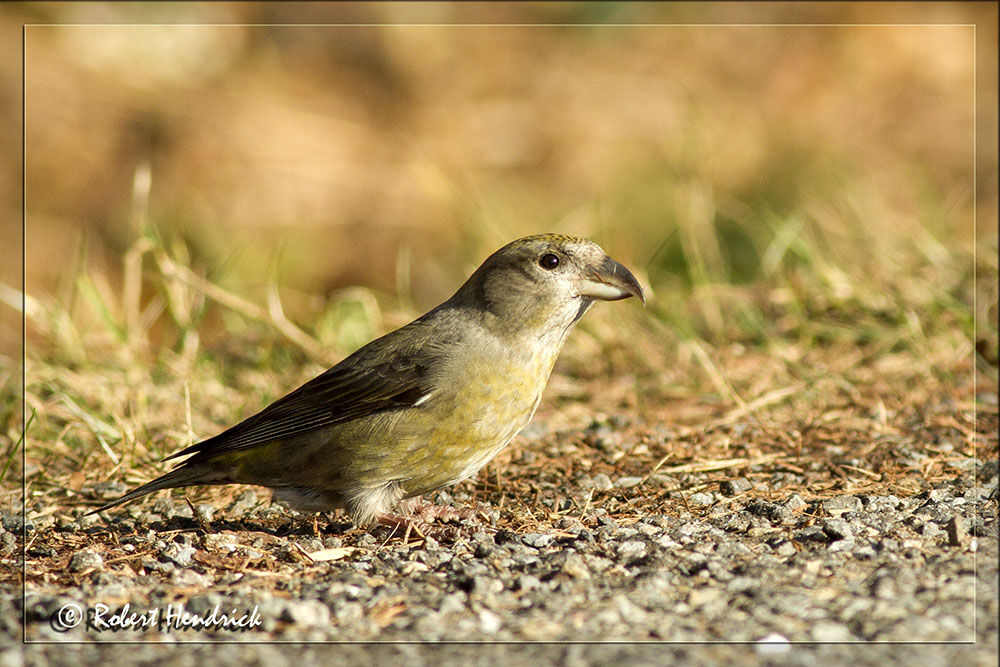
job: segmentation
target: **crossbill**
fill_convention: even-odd
[[[513,241],[489,256],[451,298],[409,324],[371,342],[330,369],[231,428],[166,458],[189,457],[169,472],[94,510],[99,512],[164,488],[237,483],[267,486],[292,507],[306,512],[345,508],[357,524],[366,524],[389,511],[398,501],[454,484],[473,475],[495,456],[528,423],[537,408],[556,359],[570,330],[597,300],[613,301],[634,296],[645,302],[643,291],[632,273],[588,239],[546,233]]]

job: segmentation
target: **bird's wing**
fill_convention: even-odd
[[[241,450],[279,439],[287,438],[376,413],[410,407],[423,402],[434,389],[430,375],[437,356],[437,345],[429,345],[419,340],[400,344],[402,337],[390,335],[376,341],[382,344],[376,347],[367,346],[254,415],[223,432],[171,455],[168,459],[194,454],[185,464],[215,457],[219,454]]]

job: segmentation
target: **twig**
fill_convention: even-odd
[[[183,498],[191,510],[193,514],[194,518],[199,524],[202,530],[206,535],[212,532],[209,525],[200,515],[195,508],[193,504],[187,496]]]
[[[862,474],[874,480],[879,481],[882,479],[882,475],[875,473],[871,471],[854,466],[845,464],[840,464],[840,467]]]
[[[663,464],[673,456],[673,452],[670,452],[659,460],[650,472],[645,475],[636,486],[640,486],[644,484],[650,477],[658,471]]]
[[[294,551],[307,560],[309,565],[313,565],[317,562],[296,542],[291,540],[291,544],[293,551]]]
[[[789,386],[769,392],[751,401],[729,411],[720,419],[716,421],[713,425],[717,426],[733,422],[745,415],[756,411],[763,407],[780,402],[787,397],[801,390],[801,387],[795,386]]]
[[[787,455],[781,454],[772,454],[751,459],[747,458],[739,458],[710,461],[680,465],[665,469],[664,472],[672,473],[704,472],[723,469],[734,467],[751,466],[769,462],[785,457]]]

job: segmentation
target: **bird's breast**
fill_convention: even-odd
[[[500,451],[528,422],[538,405],[557,353],[524,354],[524,349],[508,355],[485,347],[453,360],[443,371],[432,396],[423,405],[416,408],[435,421],[423,442],[417,443],[409,454],[414,464],[409,470],[421,471],[405,484],[409,496],[459,481],[474,474]]]

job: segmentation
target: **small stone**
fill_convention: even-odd
[[[552,535],[541,533],[530,533],[522,535],[521,540],[526,545],[536,548],[543,548],[549,546],[554,542],[554,538]]]
[[[882,575],[875,578],[871,583],[869,587],[872,595],[878,598],[885,599],[893,599],[897,594],[897,588],[890,575]]]
[[[0,536],[0,557],[7,557],[14,553],[18,550],[16,538],[12,533],[3,530]]]
[[[744,532],[750,525],[752,520],[748,512],[740,512],[739,513],[733,514],[726,518],[722,526],[724,530],[732,532]]]
[[[158,498],[154,503],[151,511],[155,514],[165,517],[168,517],[178,513],[179,507],[175,509],[175,504],[171,498]],[[188,513],[190,516],[190,511],[188,508]],[[187,509],[185,504],[185,509]]]
[[[202,542],[203,546],[206,548],[228,552],[234,551],[237,547],[237,542],[236,535],[231,533],[215,533],[213,534],[205,535]]]
[[[178,566],[184,568],[189,567],[192,563],[192,557],[196,552],[195,548],[191,546],[176,543],[172,543],[161,551],[161,556],[167,560],[172,562]]]
[[[848,512],[860,512],[862,509],[862,503],[860,499],[854,496],[845,495],[827,499],[822,502],[822,507],[828,514],[836,516]]]
[[[207,523],[211,522],[215,512],[215,508],[211,505],[205,504],[200,504],[195,507],[197,514],[197,518],[201,521]]]
[[[894,552],[900,550],[900,545],[899,541],[894,539],[889,538],[885,538],[879,541],[878,546],[879,551],[884,552]]]
[[[172,586],[180,587],[201,588],[207,588],[212,584],[211,579],[191,569],[183,568],[185,569],[175,569],[170,574],[170,582]]]
[[[797,493],[792,495],[784,501],[783,506],[786,512],[793,512],[807,505],[806,501]]]
[[[849,641],[853,638],[849,629],[844,625],[827,621],[820,621],[811,629],[810,634],[813,640],[820,642],[838,642]]]
[[[640,558],[646,554],[647,547],[645,542],[638,540],[629,540],[618,545],[617,550],[618,559],[625,561],[631,560],[635,558]]]
[[[740,477],[735,479],[723,481],[720,485],[720,491],[725,495],[730,496],[734,496],[744,492],[748,491],[752,488],[752,484],[748,479]]]
[[[860,560],[872,560],[876,555],[876,550],[869,544],[863,544],[854,550],[854,557]]]
[[[249,509],[257,503],[257,497],[255,491],[251,489],[245,489],[226,509],[226,513],[231,516],[238,517],[249,511]]]
[[[966,530],[964,520],[959,515],[954,515],[949,520],[946,527],[948,537],[949,545],[954,547],[965,546],[968,540],[968,534]]]
[[[484,609],[479,612],[479,630],[485,634],[495,634],[502,626],[502,618],[494,612]]]
[[[759,589],[761,582],[751,577],[741,576],[739,577],[735,577],[728,582],[727,587],[731,592],[738,592],[753,591]]]
[[[307,627],[316,626],[328,626],[330,622],[330,610],[326,605],[316,600],[289,601],[285,606],[282,613],[282,620]]]
[[[612,483],[608,475],[604,473],[595,474],[592,479],[594,489],[600,491],[607,491],[614,488]]]
[[[795,540],[801,542],[815,541],[822,542],[828,542],[831,540],[822,527],[814,525],[807,527],[795,534]]]
[[[826,519],[823,524],[823,532],[833,541],[853,538],[853,531],[847,521],[840,519]]]
[[[101,555],[95,551],[89,550],[82,550],[71,557],[69,565],[70,570],[76,572],[100,568],[103,566],[103,559]]]
[[[586,566],[590,571],[599,573],[605,571],[613,564],[611,560],[603,557],[591,554],[582,555]]]
[[[714,503],[714,497],[710,493],[699,492],[691,495],[688,499],[689,504],[697,506],[707,506]]]
[[[103,500],[108,500],[116,498],[125,493],[128,489],[127,485],[123,482],[116,480],[112,481],[108,481],[95,483],[92,488],[95,496]]]
[[[698,588],[690,591],[686,602],[693,607],[697,608],[712,604],[722,598],[722,592],[713,588]]]
[[[940,533],[941,531],[940,527],[936,523],[932,522],[925,522],[921,527],[920,531],[921,535],[928,538],[932,538]]]
[[[561,569],[563,573],[572,578],[585,580],[590,578],[590,572],[583,557],[578,554],[574,553],[566,556]]]
[[[541,421],[532,421],[519,432],[519,436],[523,439],[530,440],[540,440],[548,434],[549,430],[547,425]]]
[[[783,540],[773,548],[777,555],[784,557],[788,557],[794,555],[797,551],[793,543],[788,540]]]
[[[829,552],[849,552],[855,549],[856,544],[853,539],[848,538],[834,541],[829,545]]]
[[[581,521],[574,517],[562,517],[556,526],[563,531],[575,534],[579,534],[585,527]]]
[[[628,476],[617,478],[614,483],[614,486],[618,488],[629,488],[637,486],[643,481],[643,477]]]
[[[748,504],[746,509],[752,514],[762,517],[770,521],[775,522],[782,520],[786,511],[783,507],[775,503],[762,500],[754,500]]]
[[[542,584],[538,577],[531,575],[519,575],[516,580],[516,585],[513,590],[525,592],[534,590],[540,588]]]

